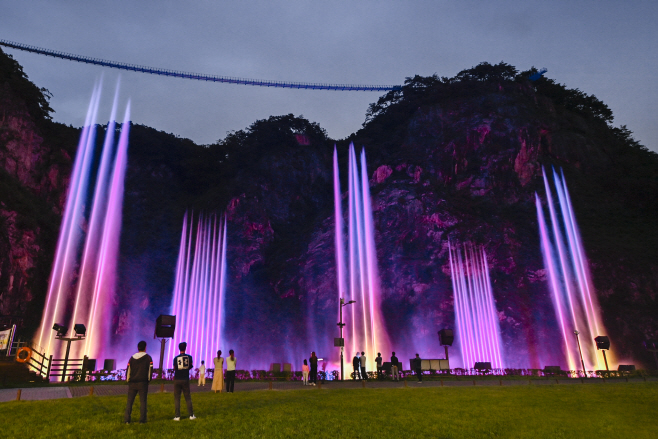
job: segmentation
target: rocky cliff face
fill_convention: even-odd
[[[43,299],[59,222],[65,199],[71,164],[71,153],[75,145],[75,130],[51,122],[44,92],[29,81],[18,64],[0,51],[0,264],[0,315],[11,316],[12,321],[24,319],[23,324],[28,328],[33,328],[40,317],[40,303]]]
[[[612,128],[610,111],[597,99],[544,79],[532,83],[508,65],[482,65],[451,78],[410,78],[402,90],[390,92],[370,107],[364,128],[338,144],[342,188],[346,188],[347,146],[350,141],[366,149],[375,222],[378,263],[384,300],[381,304],[390,340],[401,358],[419,351],[426,358],[441,355],[435,331],[454,325],[451,278],[447,245],[471,243],[486,249],[508,366],[537,367],[559,363],[558,334],[539,245],[534,194],[544,195],[541,167],[559,166],[564,169],[608,331],[619,359],[630,358],[637,364],[652,365],[640,345],[642,339],[658,337],[658,238],[654,225],[658,207],[658,158],[634,142],[625,128]],[[244,359],[243,367],[261,367],[275,361],[297,361],[313,350],[335,361],[337,303],[331,158],[333,143],[318,125],[290,115],[261,120],[213,145],[204,146],[138,125],[131,129],[122,236],[117,314],[113,318],[118,342],[129,334],[151,334],[154,317],[169,310],[182,220],[185,210],[226,212],[228,220],[228,276],[225,339]],[[32,281],[42,286],[49,270],[74,141],[38,127],[29,130],[29,118],[5,118],[0,157],[7,183],[34,203],[6,205],[14,192],[2,189],[2,250],[1,295],[2,313],[20,313],[39,323],[40,311],[26,312],[21,297],[42,306]],[[32,211],[51,220],[24,224]]]

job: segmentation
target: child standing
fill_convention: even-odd
[[[205,361],[201,361],[201,365],[199,368],[199,375],[198,386],[205,386],[205,376],[206,368],[204,362]]]
[[[303,381],[303,385],[308,385],[308,379],[309,371],[309,367],[306,359],[305,358],[303,363],[304,363],[302,367]]]

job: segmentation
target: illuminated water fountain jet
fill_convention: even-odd
[[[52,326],[55,322],[71,328],[75,323],[83,323],[87,328],[87,338],[84,343],[77,343],[72,346],[71,355],[78,358],[83,355],[98,356],[109,343],[109,324],[112,314],[122,210],[125,171],[127,163],[127,154],[130,118],[130,103],[126,108],[120,136],[116,146],[114,139],[116,127],[115,117],[118,99],[118,85],[98,167],[94,167],[94,152],[96,140],[96,121],[100,99],[101,84],[94,89],[77,150],[63,217],[40,328],[34,341],[44,350],[46,356],[61,353],[61,347],[53,338]],[[95,176],[95,187],[88,187]]]
[[[346,357],[348,364],[355,352],[366,352],[368,370],[373,370],[375,366],[374,359],[378,352],[389,353],[389,342],[381,311],[381,295],[378,271],[373,218],[365,153],[362,149],[359,168],[353,144],[349,145],[348,191],[348,246],[347,259],[345,256],[343,214],[341,198],[337,153],[334,149],[334,191],[336,227],[335,234],[338,294],[347,301],[354,300],[354,304],[344,309],[344,320],[348,325],[345,334]]]
[[[582,366],[575,331],[579,331],[580,343],[582,347],[582,360],[587,370],[600,370],[605,368],[603,357],[597,354],[596,344],[593,339],[599,335],[605,335],[605,329],[601,321],[600,313],[582,242],[564,177],[553,170],[553,178],[558,204],[554,203],[553,195],[545,171],[543,175],[550,220],[550,229],[546,221],[540,198],[535,193],[542,252],[553,303],[562,338],[566,364],[570,370],[580,370]]]
[[[226,280],[226,218],[218,219],[216,215],[199,216],[195,227],[192,213],[184,217],[171,310],[171,314],[177,316],[177,324],[174,337],[169,346],[165,365],[169,365],[178,352],[178,343],[184,341],[188,343],[187,353],[193,356],[198,366],[203,359],[207,363],[223,345],[224,299]]]
[[[505,367],[501,350],[501,345],[499,321],[495,305],[486,256],[484,249],[479,250],[470,245],[465,245],[463,251],[463,258],[461,249],[449,247],[449,255],[452,278],[456,324],[463,364],[466,369],[473,367],[476,362],[491,362],[492,367],[496,369]]]

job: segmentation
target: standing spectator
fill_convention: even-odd
[[[128,425],[131,421],[131,413],[135,397],[139,392],[140,400],[140,423],[147,423],[147,403],[148,385],[152,377],[153,363],[151,356],[145,352],[147,345],[145,341],[140,341],[137,346],[138,352],[129,359],[126,375],[129,387],[128,389],[127,404],[125,412],[124,421]]]
[[[231,355],[227,359],[226,364],[227,362],[226,381],[226,387],[227,393],[234,393],[234,388],[236,369],[237,358],[234,355],[234,351],[230,349],[229,354]]]
[[[317,376],[318,358],[314,350],[311,354],[310,361],[310,384],[314,386],[316,385],[317,381]]]
[[[221,393],[224,387],[224,371],[223,373],[224,360],[221,356],[222,353],[220,349],[217,353],[217,357],[213,359],[214,365],[214,372],[212,385],[211,389],[217,393],[218,391]]]
[[[303,385],[308,385],[309,367],[306,359],[304,359],[302,369],[303,381]]]
[[[206,369],[204,361],[201,361],[201,365],[199,368],[199,373],[198,386],[205,386],[205,377]]]
[[[362,379],[367,381],[366,363],[366,359],[365,352],[361,352],[360,362],[360,366],[361,374]]]
[[[359,353],[357,352],[354,357],[353,359],[354,379],[356,380],[360,380],[360,364]]]
[[[190,420],[196,419],[193,413],[193,407],[190,393],[189,376],[190,371],[193,367],[193,358],[185,353],[186,351],[187,343],[181,342],[179,345],[180,354],[174,358],[174,388],[175,416],[174,421],[180,421],[180,403],[181,391],[185,398],[185,399]]]
[[[399,381],[399,375],[398,371],[399,365],[399,361],[395,353],[396,352],[392,352],[391,361],[391,371],[392,379],[395,381]]]
[[[422,361],[418,353],[416,353],[416,357],[414,360],[414,369],[417,375],[418,379],[418,383],[422,383]]]
[[[378,355],[375,360],[376,360],[377,374],[377,378],[381,380],[383,377],[382,365],[383,359],[381,356],[381,353],[378,353]]]

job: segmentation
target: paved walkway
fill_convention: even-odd
[[[630,382],[641,383],[649,381],[654,382],[658,381],[658,377],[651,377],[646,379],[638,378],[588,379],[565,379],[497,380],[493,379],[483,380],[461,378],[457,381],[453,380],[425,380],[422,384],[410,378],[407,382],[401,381],[395,382],[370,380],[366,382],[356,381],[328,381],[317,386],[303,386],[300,381],[272,382],[271,390],[288,390],[339,389],[380,388],[392,388],[453,387],[538,385],[603,385],[607,383],[625,383]],[[120,384],[100,384],[95,386],[90,384],[83,386],[69,386],[35,387],[16,389],[0,389],[0,402],[15,401],[20,390],[20,400],[43,400],[89,396],[92,392],[96,396],[107,396],[126,395],[128,386]],[[270,390],[270,382],[245,382],[235,381],[235,392],[262,390]],[[156,393],[161,391],[173,393],[173,383],[167,382],[163,387],[158,383],[150,383],[149,393]],[[211,392],[210,382],[204,387],[197,386],[195,381],[191,380],[191,392]]]

